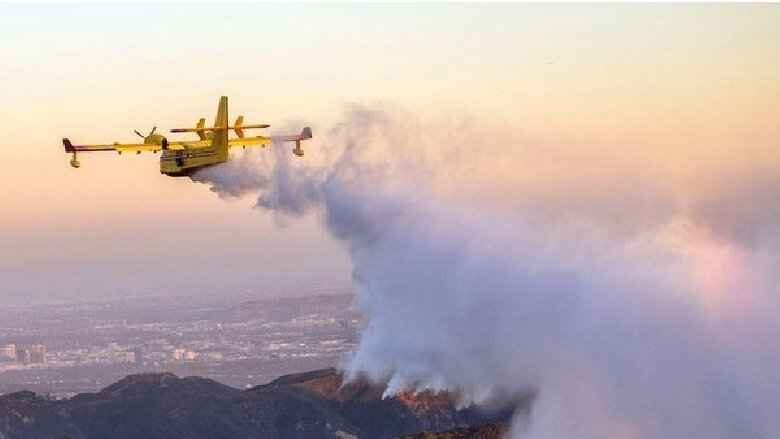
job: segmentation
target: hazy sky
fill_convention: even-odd
[[[280,229],[267,213],[251,209],[252,200],[222,201],[203,185],[159,175],[157,156],[82,155],[82,169],[71,169],[59,141],[64,135],[79,143],[138,140],[131,131],[192,125],[200,116],[212,119],[219,96],[230,95],[231,115],[244,114],[248,121],[282,125],[291,120],[313,125],[316,136],[337,119],[345,103],[386,101],[423,115],[469,114],[475,122],[509,126],[524,138],[550,145],[580,145],[583,157],[572,156],[570,148],[556,160],[582,160],[584,170],[593,151],[616,151],[664,171],[674,187],[703,184],[696,169],[736,162],[777,162],[780,133],[780,8],[776,5],[404,5],[97,6],[0,6],[0,115],[4,132],[0,154],[4,166],[0,178],[0,300],[12,301],[101,297],[120,294],[206,294],[249,290],[273,293],[321,285],[348,284],[350,264],[342,249],[322,232],[315,218],[297,220]],[[492,191],[522,179],[535,164],[513,159],[511,153],[474,184],[477,190]],[[494,151],[474,150],[475,158]],[[498,149],[522,146],[497,144]]]

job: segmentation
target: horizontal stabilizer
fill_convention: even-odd
[[[219,127],[187,128],[174,128],[169,131],[173,133],[198,132],[214,132],[232,130],[237,128],[234,126],[230,126],[226,127]],[[267,124],[254,124],[252,125],[242,125],[238,127],[239,130],[244,129],[254,129],[267,128],[271,126]]]

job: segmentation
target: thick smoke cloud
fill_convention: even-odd
[[[512,435],[527,438],[770,438],[780,432],[780,421],[774,412],[780,401],[780,360],[776,264],[780,249],[776,237],[780,170],[765,166],[758,179],[743,171],[738,185],[714,186],[711,192],[682,194],[662,185],[662,177],[628,161],[611,175],[583,176],[578,165],[555,182],[532,164],[539,151],[522,154],[517,169],[537,176],[554,188],[521,185],[501,197],[503,209],[458,193],[466,184],[478,185],[481,169],[493,166],[463,151],[491,151],[514,140],[500,130],[488,133],[459,117],[426,123],[401,110],[382,106],[352,106],[331,130],[314,130],[323,141],[308,148],[321,156],[310,162],[293,162],[286,146],[276,145],[273,161],[254,153],[194,177],[222,195],[258,194],[257,206],[282,216],[319,215],[328,232],[345,244],[352,259],[356,304],[368,320],[358,347],[344,363],[348,373],[390,382],[388,393],[410,388],[455,389],[468,401],[484,401],[532,393],[536,395],[531,413],[516,419]]]

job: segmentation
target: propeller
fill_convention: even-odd
[[[157,127],[155,125],[146,137],[137,130],[134,130],[134,133],[140,137],[145,139],[145,138],[153,135],[156,131]]]

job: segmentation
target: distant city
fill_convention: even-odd
[[[0,307],[0,394],[21,390],[30,390],[55,398],[70,397],[79,393],[96,391],[131,373],[169,371],[183,376],[198,375],[240,388],[261,384],[284,374],[337,365],[356,343],[360,317],[350,309],[352,297],[347,291],[329,291],[311,296],[279,299],[247,300],[226,305],[217,300],[182,298],[132,298],[102,302]]]
[[[0,361],[14,361],[23,364],[41,364],[46,363],[46,349],[45,345],[39,344],[30,345],[29,348],[23,348],[19,347],[15,344],[8,344],[0,347]]]

